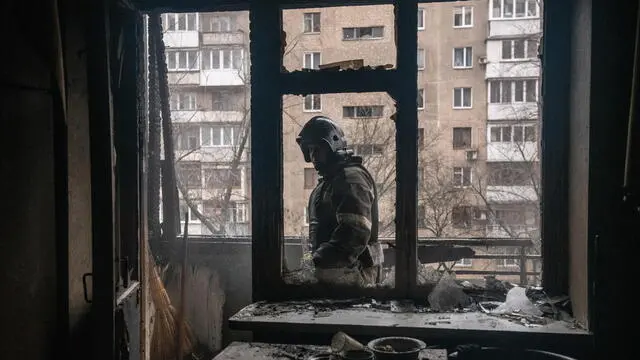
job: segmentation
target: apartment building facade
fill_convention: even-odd
[[[419,124],[419,237],[514,237],[537,234],[539,213],[537,190],[539,141],[538,92],[540,69],[537,57],[537,41],[540,35],[540,6],[536,0],[473,0],[452,2],[420,4],[418,12],[418,66],[419,76],[417,105]],[[189,222],[190,234],[250,235],[250,151],[248,138],[249,108],[248,13],[163,14],[172,98],[172,119],[176,125],[176,157],[179,161],[179,178],[189,186],[181,192],[182,210],[181,219]],[[360,94],[315,94],[283,97],[284,220],[286,236],[306,236],[308,220],[306,210],[308,196],[317,182],[317,176],[311,165],[304,162],[295,138],[304,123],[314,115],[326,115],[341,124],[355,153],[363,156],[378,185],[380,194],[381,236],[394,238],[395,174],[395,124],[391,118],[395,111],[393,99],[386,93]],[[283,64],[287,71],[314,71],[324,64],[341,61],[362,59],[365,66],[394,65],[396,57],[393,10],[391,5],[283,10],[283,20],[286,42]],[[471,268],[490,269],[502,266],[518,266],[514,260],[497,261],[466,259],[457,265]],[[192,213],[196,210],[213,221],[207,225]]]

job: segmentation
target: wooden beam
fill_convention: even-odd
[[[133,0],[130,2],[142,11],[148,11],[159,10],[167,12],[196,12],[219,11],[230,11],[249,10],[252,0],[187,0],[183,1],[171,0]],[[304,8],[335,7],[344,6],[381,5],[389,5],[395,2],[392,0],[351,0],[347,1],[343,0],[280,0],[275,2],[283,9]],[[452,2],[452,0],[420,0],[419,3],[427,3]]]
[[[353,70],[349,71],[298,71],[290,73],[284,73],[280,75],[280,83],[281,89],[284,94],[304,95],[311,94],[345,93],[368,92],[388,92],[392,91],[395,77],[397,77],[397,71],[393,70]]]
[[[544,5],[544,34],[553,34],[553,36],[543,36],[542,43],[542,92],[543,105],[540,113],[545,121],[541,131],[541,185],[542,189],[541,212],[541,226],[543,265],[543,288],[553,294],[567,294],[569,286],[569,247],[568,232],[569,140],[570,98],[569,81],[566,80],[571,68],[571,23],[565,20],[571,17],[571,6],[567,1]]]
[[[408,296],[417,286],[417,223],[417,185],[418,148],[417,144],[418,120],[416,105],[417,97],[417,2],[413,0],[405,0],[395,3],[395,17],[397,56],[397,75],[395,79],[394,95],[397,109],[396,120],[396,208],[395,221],[396,237],[396,258],[395,285],[401,291],[406,291]]]
[[[282,142],[283,135],[282,110],[282,99],[278,83],[282,62],[282,57],[279,51],[281,42],[281,11],[277,4],[260,0],[251,1],[252,10],[250,16],[251,94],[251,142],[252,154],[251,158],[252,180],[252,273],[253,295],[254,301],[265,299],[281,282],[283,251],[282,241],[284,232],[282,195],[283,191],[283,165]]]
[[[91,168],[91,179],[92,195],[91,199],[92,213],[93,275],[92,279],[93,299],[91,314],[93,318],[93,359],[112,359],[116,358],[115,341],[115,325],[114,310],[116,301],[114,272],[115,260],[114,251],[115,241],[114,186],[115,182],[114,173],[113,115],[111,86],[109,5],[105,0],[91,2],[86,18],[87,24],[87,62],[89,105]]]

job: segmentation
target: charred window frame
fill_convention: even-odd
[[[385,296],[420,298],[425,292],[416,284],[417,230],[417,136],[417,115],[414,101],[418,98],[418,89],[399,88],[407,82],[417,80],[417,1],[407,0],[395,3],[389,0],[354,0],[350,2],[325,2],[282,0],[273,3],[260,1],[242,0],[231,2],[214,3],[197,0],[177,6],[164,0],[145,9],[162,8],[168,11],[227,11],[250,10],[251,28],[252,117],[251,132],[264,135],[252,139],[252,176],[253,182],[252,233],[262,235],[253,241],[252,252],[253,294],[254,300],[282,300],[308,296],[339,297],[364,296],[369,289],[321,289],[303,286],[285,285],[281,277],[284,233],[282,191],[283,187],[282,130],[282,94],[297,94],[386,91],[397,101],[398,117],[396,139],[416,139],[397,144],[397,173],[396,226],[403,231],[397,233],[397,245],[401,251],[397,261],[395,288],[384,291]],[[281,73],[282,57],[273,47],[281,42],[282,28],[281,9],[286,8],[313,8],[329,6],[392,4],[396,5],[396,18],[402,18],[396,29],[397,61],[395,70],[341,73]],[[567,99],[569,91],[563,76],[569,67],[568,33],[565,18],[570,12],[569,6],[553,2],[545,6],[545,33],[554,33],[554,37],[544,37],[542,47],[555,50],[540,54],[544,67],[541,96],[557,100],[542,107],[543,116],[558,120],[546,124],[540,135],[543,147],[542,180],[544,207],[542,219],[544,286],[551,293],[568,293],[568,260],[567,223],[568,101],[556,101],[560,98]],[[420,1],[420,3],[440,2],[444,0]]]
[[[341,298],[368,295],[384,297],[400,297],[416,291],[417,265],[415,261],[417,248],[417,142],[418,122],[416,104],[418,93],[417,86],[407,88],[406,83],[417,83],[418,67],[417,60],[417,1],[395,2],[397,60],[395,68],[387,70],[369,70],[345,72],[281,72],[283,56],[269,44],[281,43],[283,6],[253,2],[250,14],[251,37],[252,77],[251,91],[252,133],[260,133],[261,137],[252,137],[252,178],[254,199],[261,199],[253,203],[252,230],[254,234],[262,234],[261,239],[253,241],[253,290],[254,300],[284,300],[309,297],[330,297]],[[396,162],[396,229],[396,243],[402,254],[396,261],[396,279],[394,288],[362,288],[339,286],[329,288],[318,285],[291,285],[284,282],[282,275],[282,244],[284,240],[283,207],[283,170],[282,95],[297,95],[337,93],[362,93],[366,92],[386,92],[395,100],[397,116],[396,124],[396,139],[404,139],[402,143],[396,140],[397,157]],[[332,6],[344,6],[349,4],[332,4]]]

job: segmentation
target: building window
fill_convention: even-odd
[[[417,17],[418,15],[417,24],[417,29],[420,30],[424,30],[425,28],[425,12],[424,8],[418,8]]]
[[[305,96],[304,99],[303,107],[303,111],[308,112],[316,112],[321,111],[321,95],[319,94],[311,94]]]
[[[376,105],[372,106],[343,106],[343,117],[348,118],[363,118],[382,117],[383,115],[384,106],[380,105]]]
[[[453,19],[453,27],[457,28],[466,27],[473,27],[473,7],[469,6],[463,6],[461,7],[455,7],[453,13],[454,14]]]
[[[463,187],[470,186],[472,180],[471,167],[453,167],[453,185],[457,187]]]
[[[202,66],[203,70],[210,70],[231,69],[238,70],[242,69],[243,49],[237,48],[226,48],[224,49],[203,49],[202,54]]]
[[[453,149],[466,149],[471,147],[472,135],[472,131],[470,127],[454,127],[453,130]]]
[[[357,155],[364,156],[377,155],[381,155],[383,154],[384,146],[380,144],[359,144],[354,146],[354,151]]]
[[[539,0],[491,0],[491,19],[529,18],[538,17],[539,10],[537,2]]]
[[[305,168],[304,171],[304,189],[311,189],[315,188],[318,182],[318,176],[317,171],[313,168]]]
[[[473,208],[469,206],[453,206],[451,214],[452,224],[454,228],[463,229],[467,229],[471,227],[472,223],[473,215],[472,217]]]
[[[194,163],[178,162],[177,167],[177,171],[179,178],[182,184],[188,188],[194,189],[192,188],[198,189],[202,188],[202,171],[200,163]]]
[[[183,225],[185,222],[192,223],[200,223],[200,221],[196,215],[192,208],[185,203],[181,203],[180,206],[180,220]],[[192,204],[198,208],[202,207],[201,206],[201,204]]]
[[[196,50],[183,50],[181,51],[166,51],[167,62],[167,66],[168,70],[178,71],[199,70],[198,53]]]
[[[230,186],[234,189],[238,189],[242,188],[242,182],[241,169],[217,168],[209,168],[204,170],[204,180],[206,188],[211,189],[225,189]]]
[[[196,110],[196,99],[197,97],[195,93],[175,93],[171,94],[170,101],[170,110]]]
[[[511,162],[499,163],[490,162],[486,164],[488,177],[487,178],[487,186],[528,186],[532,185],[532,177],[535,176],[534,170],[528,164],[526,165]],[[496,215],[498,215],[498,211],[496,209]]]
[[[502,60],[526,60],[533,59],[537,58],[538,45],[536,41],[531,40],[519,39],[515,39],[511,40],[502,40]]]
[[[243,99],[242,94],[234,91],[228,90],[212,90],[212,111],[242,111],[241,103]]]
[[[230,126],[221,126],[217,125],[213,126],[209,125],[203,125],[201,131],[201,142],[202,146],[231,146],[235,145],[238,134],[240,130],[238,127]]]
[[[455,266],[462,267],[471,267],[472,265],[472,259],[464,258],[455,262]]]
[[[228,221],[231,223],[244,223],[248,222],[248,211],[246,203],[242,203],[232,202],[229,206],[229,217]]]
[[[454,88],[453,95],[453,109],[467,109],[472,107],[472,91],[470,87],[462,87],[460,88]]]
[[[453,68],[472,68],[472,55],[473,57],[472,47],[464,47],[462,48],[454,48],[453,53]]]
[[[537,80],[493,80],[489,82],[489,103],[499,104],[520,103],[524,102],[529,103],[536,103],[538,98]]]
[[[220,16],[206,13],[202,14],[201,23],[201,30],[204,32],[212,32],[216,33],[223,32],[231,32],[234,27],[235,23],[235,19],[229,16]]]
[[[304,13],[303,29],[304,33],[318,33],[321,31],[320,14],[319,12],[315,12],[311,13]]]
[[[177,150],[197,150],[200,146],[200,131],[199,126],[187,125],[181,126],[175,126],[173,135],[175,140],[174,147]]]
[[[417,51],[417,64],[418,70],[423,70],[425,67],[425,49],[419,48]]]
[[[424,147],[424,128],[418,128],[417,139],[418,149],[423,149]]]
[[[418,89],[417,96],[417,107],[420,111],[421,110],[425,108],[425,104],[424,89]]]
[[[196,31],[197,27],[196,20],[197,22],[197,17],[195,13],[182,13],[178,14],[163,14],[162,18],[163,26],[164,30],[169,31]]]
[[[489,142],[511,142],[515,143],[532,142],[536,141],[536,125],[495,125],[489,127],[489,131],[490,135]]]
[[[321,53],[319,52],[308,52],[310,53],[305,53],[303,59],[303,68],[306,69],[319,69],[319,67],[321,60]]]
[[[375,26],[373,27],[359,27],[343,28],[343,40],[358,40],[375,39],[379,39],[383,38],[384,32],[384,26]]]

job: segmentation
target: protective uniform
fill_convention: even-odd
[[[311,194],[308,205],[309,223],[309,236],[314,250],[313,259],[316,270],[316,275],[320,281],[339,283],[358,283],[366,285],[380,282],[380,268],[383,261],[382,249],[378,239],[378,202],[375,181],[362,163],[362,157],[354,156],[348,148],[343,131],[332,121],[326,117],[316,116],[304,126],[297,139],[306,161],[311,162],[309,145],[326,146],[330,149],[328,163],[316,168],[321,176],[317,185]]]

